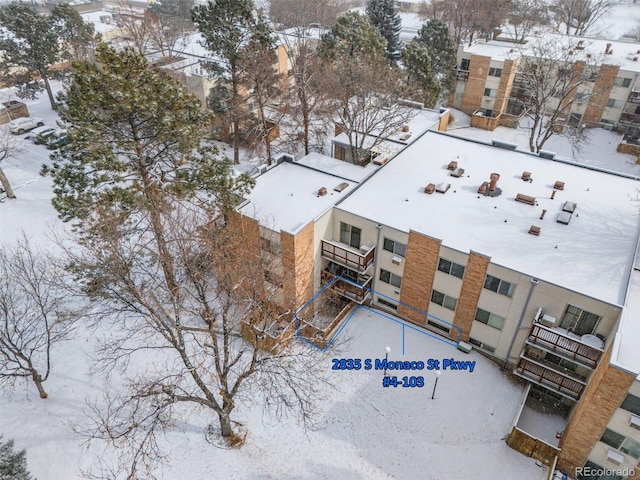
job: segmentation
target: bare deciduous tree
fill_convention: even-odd
[[[14,156],[20,149],[19,145],[15,137],[10,134],[8,130],[5,129],[0,132],[0,165],[4,161]],[[8,199],[15,199],[16,197],[14,192],[8,179],[0,166],[0,183],[6,194]]]
[[[107,441],[117,448],[120,460],[130,478],[148,465],[157,465],[164,457],[161,438],[189,404],[209,411],[217,417],[217,426],[208,427],[232,446],[242,444],[244,432],[233,416],[238,403],[260,404],[275,416],[293,413],[306,426],[313,426],[318,403],[327,384],[324,375],[322,352],[301,342],[289,343],[294,330],[291,310],[274,302],[285,281],[273,259],[260,250],[257,236],[247,235],[252,230],[232,213],[227,224],[205,223],[207,215],[192,206],[175,208],[162,214],[163,240],[168,247],[163,260],[152,243],[143,239],[152,237],[146,222],[138,222],[134,236],[123,237],[120,226],[116,222],[104,224],[100,241],[74,249],[72,263],[77,271],[93,273],[85,276],[84,290],[91,296],[94,310],[102,314],[102,321],[114,322],[113,339],[100,347],[97,363],[103,370],[121,366],[127,388],[121,395],[105,397],[104,404],[93,404],[89,425],[77,431],[91,439]],[[168,282],[163,273],[169,263],[175,280]],[[139,373],[130,365],[144,365]],[[102,478],[109,478],[110,473],[101,472]]]
[[[600,61],[595,55],[579,60],[575,59],[574,50],[575,46],[571,39],[558,36],[539,38],[529,44],[528,51],[521,61],[512,94],[526,105],[526,116],[529,120],[529,147],[531,152],[539,152],[550,138],[555,135],[564,135],[577,147],[584,133],[580,116],[571,117],[572,109],[580,103],[588,103],[591,98],[599,93],[596,89],[595,79]]]
[[[146,53],[151,42],[151,37],[153,29],[158,27],[153,24],[154,15],[147,11],[142,11],[133,7],[127,3],[121,1],[117,8],[116,24],[118,28],[118,40],[126,42],[137,51],[143,54]]]
[[[549,21],[547,11],[547,6],[540,0],[513,0],[509,17],[509,23],[513,29],[514,40],[518,42],[522,42],[526,39],[536,26],[547,24]]]
[[[42,399],[46,399],[48,395],[43,386],[51,371],[51,350],[54,345],[69,338],[73,327],[72,313],[68,308],[68,293],[62,284],[64,273],[53,260],[42,252],[33,250],[24,237],[13,248],[0,248],[0,381],[13,385],[19,378],[33,381]]]
[[[341,11],[347,7],[335,0],[271,0],[269,3],[269,13],[271,20],[283,28],[298,27],[305,27],[313,24],[317,24],[324,27],[329,27],[333,25]]]
[[[612,7],[617,3],[615,0],[554,0],[551,6],[551,10],[555,20],[558,25],[566,34],[581,35],[588,33],[601,18],[610,12]]]

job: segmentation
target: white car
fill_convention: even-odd
[[[40,119],[31,117],[20,117],[8,123],[11,134],[22,134],[35,128],[43,126],[44,122]]]
[[[42,126],[34,129],[28,134],[30,135],[25,136],[25,139],[29,139],[36,143],[42,143],[38,141],[40,137],[44,137],[50,133],[48,132],[52,132],[56,130],[56,127],[52,126]]]

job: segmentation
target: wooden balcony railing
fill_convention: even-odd
[[[366,253],[361,253],[346,245],[325,240],[322,240],[322,256],[334,262],[360,272],[358,273],[363,273],[373,264],[375,249],[375,247],[371,247]]]
[[[370,288],[372,284],[373,277],[367,277],[365,281],[361,284],[354,282],[352,283],[343,279],[338,277],[331,287],[334,291],[347,298],[361,304],[366,300],[370,292]],[[336,276],[326,271],[321,271],[321,281],[322,285],[325,285],[335,278]]]
[[[574,400],[578,400],[586,386],[585,382],[575,379],[568,375],[561,373],[538,361],[521,357],[517,366],[514,372],[515,374],[558,393],[566,397]]]
[[[628,113],[622,113],[620,117],[619,123],[629,125],[640,125],[640,115],[636,114]]]
[[[528,344],[537,346],[565,358],[576,362],[593,369],[597,366],[599,360],[604,352],[600,349],[594,347],[583,343],[579,340],[535,322],[532,326],[527,342]]]
[[[469,71],[463,70],[458,70],[457,73],[457,80],[460,81],[466,82],[468,79],[469,75]]]

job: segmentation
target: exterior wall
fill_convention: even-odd
[[[281,247],[282,263],[285,274],[284,283],[284,306],[294,309],[298,308],[313,295],[314,291],[314,223],[312,221],[295,234],[281,232]]]
[[[462,329],[461,340],[467,341],[475,315],[479,299],[485,280],[487,269],[491,258],[471,251],[464,275],[459,301],[457,307],[454,324]],[[453,338],[457,338],[458,333],[457,329],[452,329],[450,334]]]
[[[569,420],[559,444],[561,451],[558,461],[558,465],[560,469],[573,472],[575,467],[584,465],[590,453],[613,415],[623,400],[635,380],[635,376],[610,365],[611,349],[610,345],[585,390],[580,401],[575,408]]]
[[[451,117],[451,113],[450,110],[446,110],[443,114],[441,114],[438,126],[437,130],[445,132],[447,131],[449,122]]]
[[[411,231],[409,237],[400,301],[423,311],[428,311],[434,275],[437,268],[441,241],[419,233]],[[426,316],[401,304],[398,310],[399,314],[420,325],[426,325]]]
[[[502,67],[502,72],[499,83],[497,95],[494,104],[494,116],[497,116],[505,111],[507,106],[507,102],[510,95],[512,86],[514,81],[517,68],[517,62],[510,60],[504,60]]]
[[[482,104],[483,96],[490,64],[492,58],[478,55],[473,55],[470,60],[469,71],[469,76],[465,86],[461,106],[461,110],[471,115]]]
[[[619,71],[619,67],[611,65],[602,65],[598,71],[598,75],[593,86],[593,95],[590,99],[585,111],[583,118],[583,123],[598,123],[601,118],[608,101],[616,77]]]

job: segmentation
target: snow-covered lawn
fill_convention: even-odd
[[[163,444],[170,457],[159,478],[184,479],[222,478],[228,479],[446,479],[468,480],[508,478],[542,480],[545,471],[532,460],[508,448],[504,442],[522,397],[523,386],[515,383],[493,363],[476,353],[465,354],[435,338],[405,327],[403,355],[402,326],[374,312],[361,308],[350,321],[340,337],[349,340],[339,350],[327,351],[324,368],[331,370],[334,358],[383,359],[386,345],[391,347],[390,360],[422,361],[452,359],[476,362],[473,372],[445,370],[439,378],[435,399],[431,399],[436,373],[428,370],[395,372],[400,380],[405,376],[423,376],[424,388],[382,387],[383,372],[379,370],[331,371],[337,387],[323,405],[319,431],[304,432],[292,419],[277,420],[264,416],[259,405],[240,405],[235,418],[247,425],[249,433],[245,446],[238,450],[222,450],[206,442],[204,432],[212,417],[197,411],[187,412]],[[100,399],[103,390],[114,386],[88,372],[97,333],[84,329],[77,339],[56,352],[54,373],[48,382],[49,400],[40,400],[30,385],[12,392],[5,391],[0,398],[2,417],[0,432],[16,440],[17,448],[27,448],[29,468],[39,480],[80,479],[79,468],[93,458],[80,446],[80,439],[72,432],[71,425],[83,426],[85,400]]]

